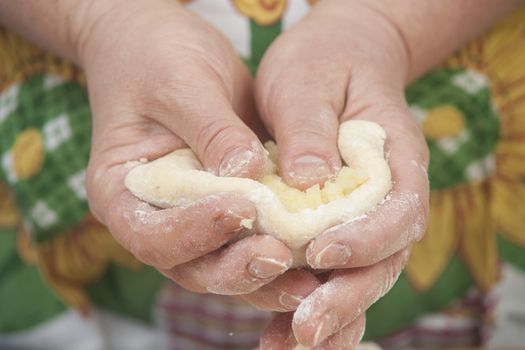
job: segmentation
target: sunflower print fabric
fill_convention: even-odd
[[[368,314],[367,337],[375,339],[384,337],[409,325],[425,314],[446,309],[474,288],[482,297],[499,282],[499,264],[504,260],[525,272],[525,98],[525,9],[522,9],[459,51],[441,66],[430,72],[407,88],[406,95],[412,115],[420,123],[431,153],[429,176],[432,191],[430,221],[427,235],[414,246],[408,266],[391,292],[372,307]],[[41,279],[41,284],[31,284],[45,297],[31,322],[11,322],[0,314],[0,332],[26,328],[51,317],[67,306],[88,313],[93,304],[127,315],[148,320],[151,316],[154,300],[163,280],[157,273],[141,265],[115,242],[107,230],[90,215],[84,186],[85,172],[89,155],[91,127],[89,106],[82,72],[71,65],[29,44],[14,34],[0,27],[0,182],[0,271],[38,271],[29,275]],[[296,0],[222,0],[233,12],[249,20],[250,54],[243,58],[253,72],[265,50],[286,25],[283,18]],[[20,301],[13,300],[13,310],[34,309],[21,294]],[[0,274],[0,299],[7,298],[9,291],[2,278],[8,274]],[[27,276],[13,279],[29,285]],[[126,292],[128,284],[135,288],[133,296]],[[206,0],[185,0],[188,6]],[[316,1],[301,0],[307,6],[314,6]],[[453,310],[464,310],[463,306],[455,304]],[[113,288],[115,279],[119,281],[120,288]]]
[[[141,265],[112,238],[108,230],[90,215],[84,183],[90,145],[91,127],[90,112],[83,74],[78,69],[27,43],[17,36],[0,27],[0,131],[0,234],[14,237],[5,242],[0,259],[0,280],[0,300],[12,299],[13,293],[8,282],[10,277],[19,285],[19,299],[3,306],[0,318],[0,331],[13,331],[32,326],[62,311],[66,304],[84,314],[89,314],[93,300],[111,310],[117,309],[122,313],[145,319],[151,318],[151,304],[163,279],[154,271]],[[147,306],[131,305],[137,300],[123,299],[122,289],[117,296],[108,288],[115,283],[107,277],[119,278],[130,273],[145,284],[125,294],[135,293]],[[38,299],[38,308],[25,300],[35,294],[44,296],[44,289],[50,289],[55,297]],[[37,271],[42,283],[28,284],[24,277],[30,271]],[[24,315],[24,308],[30,316],[25,318],[13,317],[8,311]]]
[[[430,224],[425,238],[415,245],[407,271],[408,278],[417,289],[424,290],[433,284],[454,252],[458,252],[478,286],[487,291],[497,280],[498,240],[503,240],[525,248],[525,176],[525,65],[525,43],[523,39],[525,32],[524,10],[490,32],[483,38],[472,42],[446,63],[444,67],[429,74],[407,89],[407,97],[414,115],[421,125],[431,152],[429,174],[432,191]]]

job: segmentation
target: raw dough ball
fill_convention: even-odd
[[[342,123],[339,130],[338,147],[342,158],[346,164],[335,179],[325,183],[322,189],[317,185],[301,192],[284,184],[276,174],[277,150],[275,144],[266,144],[274,163],[260,182],[245,178],[227,177],[218,177],[204,170],[201,164],[190,149],[178,150],[149,163],[138,165],[129,172],[125,180],[126,187],[137,197],[162,208],[188,204],[207,196],[221,192],[234,192],[244,196],[254,203],[257,209],[257,220],[254,224],[255,232],[270,234],[278,238],[290,247],[294,253],[294,266],[305,266],[304,252],[308,242],[330,227],[362,216],[372,209],[383,200],[391,188],[391,177],[390,170],[384,156],[384,143],[387,135],[380,126],[372,122],[356,120]],[[252,223],[245,223],[248,228]]]

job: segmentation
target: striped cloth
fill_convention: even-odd
[[[271,318],[271,313],[259,311],[248,305],[238,298],[210,294],[202,295],[191,293],[172,283],[168,283],[159,296],[157,307],[157,315],[161,325],[170,333],[170,350],[242,350],[251,349],[258,346],[260,332]]]

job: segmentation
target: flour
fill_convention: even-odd
[[[275,236],[291,248],[294,255],[294,267],[306,265],[305,250],[307,244],[319,234],[336,225],[353,220],[359,220],[383,201],[392,187],[390,170],[384,156],[384,143],[387,135],[380,126],[371,122],[359,120],[351,120],[340,125],[338,146],[342,158],[348,166],[363,174],[364,182],[355,189],[341,198],[325,203],[313,209],[309,208],[295,212],[290,212],[270,188],[252,179],[237,177],[220,177],[203,170],[202,166],[191,150],[187,149],[178,150],[154,161],[134,167],[128,174],[124,183],[134,195],[147,202],[163,208],[194,202],[221,192],[232,192],[243,196],[253,202],[257,211],[257,220],[252,223],[244,223],[246,227],[253,226],[253,231]],[[229,171],[236,171],[233,165],[226,165]]]

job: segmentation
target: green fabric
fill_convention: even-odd
[[[410,86],[406,90],[407,100],[416,120],[422,123],[427,112],[434,108],[448,105],[457,108],[464,118],[465,130],[461,135],[444,140],[427,139],[430,152],[429,177],[432,191],[463,185],[476,180],[469,171],[469,167],[481,163],[494,152],[499,136],[500,121],[493,107],[489,85],[479,73],[460,69],[435,69]],[[367,311],[367,326],[366,339],[381,338],[410,325],[418,318],[430,312],[442,310],[466,293],[468,289],[474,287],[473,281],[463,262],[456,255],[450,262],[446,270],[429,290],[423,293],[419,293],[413,290],[404,273],[388,294]],[[482,168],[481,176],[490,175],[491,168]]]
[[[502,260],[507,262],[513,265],[518,268],[522,271],[525,271],[525,249],[510,241],[504,238],[500,235],[498,235],[498,241],[499,255]]]
[[[36,74],[9,90],[9,99],[0,99],[0,108],[11,111],[1,120],[0,155],[3,161],[0,170],[0,178],[7,183],[15,198],[16,204],[33,239],[41,243],[77,225],[89,213],[84,185],[85,171],[89,157],[91,130],[91,117],[88,98],[85,89],[75,82],[62,81],[57,77],[41,74]],[[6,273],[0,274],[0,300],[11,300],[16,295],[15,301],[0,309],[0,331],[21,329],[37,324],[55,316],[65,308],[44,284],[36,267],[24,265],[17,257],[15,246],[6,242],[0,248],[1,271]],[[152,269],[145,267],[136,273],[113,264],[102,279],[88,289],[95,304],[118,313],[147,321],[151,320],[153,301],[164,278]],[[24,180],[13,177],[12,165],[5,161],[12,151],[16,138],[29,128],[37,128],[46,146],[42,168],[31,178]],[[0,234],[3,240],[15,240],[15,235]],[[26,292],[16,294],[18,289]]]
[[[67,309],[53,294],[42,279],[36,267],[24,264],[19,258],[16,251],[16,231],[0,230],[0,334],[25,330],[46,321]]]
[[[162,284],[166,280],[159,272],[152,268],[145,266],[137,271],[130,271],[129,269],[116,265],[112,265],[101,280],[89,288],[88,292],[92,300],[98,305],[108,310],[143,320],[148,322],[152,321],[152,314],[154,302],[158,292]]]
[[[6,118],[1,126],[3,131],[0,140],[0,154],[4,159],[9,155],[17,137],[27,128],[37,128],[43,137],[46,147],[42,169],[34,176],[27,180],[13,179],[12,170],[4,161],[1,168],[0,175],[8,184],[15,197],[18,209],[22,214],[33,239],[37,241],[44,241],[65,230],[73,227],[87,215],[88,209],[85,192],[76,190],[75,185],[82,184],[89,156],[91,128],[90,112],[87,94],[79,85],[73,82],[61,82],[53,77],[38,74],[30,77],[21,84],[16,95],[17,106]]]
[[[430,152],[429,177],[432,191],[462,185],[479,179],[472,178],[468,171],[469,167],[477,162],[483,162],[484,158],[492,154],[499,138],[500,120],[493,106],[489,84],[485,83],[481,74],[470,70],[452,69],[437,69],[429,73],[408,87],[406,91],[406,98],[417,120],[418,112],[423,114],[427,111],[440,106],[451,105],[457,108],[463,115],[465,123],[465,131],[462,135],[446,140],[427,140]],[[463,87],[459,82],[464,82],[467,88]],[[469,92],[468,88],[474,90]],[[491,170],[487,168],[487,173]]]
[[[250,43],[251,51],[251,56],[245,61],[250,71],[255,75],[258,66],[267,49],[275,39],[280,34],[282,29],[282,25],[281,21],[277,21],[277,22],[271,25],[267,26],[261,26],[251,19],[250,23],[250,27],[251,39]]]
[[[392,334],[392,333],[410,325],[418,318],[427,313],[441,310],[449,306],[452,302],[465,295],[468,290],[473,287],[473,281],[459,258],[455,255],[451,260],[446,270],[432,288],[423,293],[419,293],[413,290],[404,274],[402,274],[390,292],[370,308],[366,313],[367,321],[365,339],[377,339]]]

